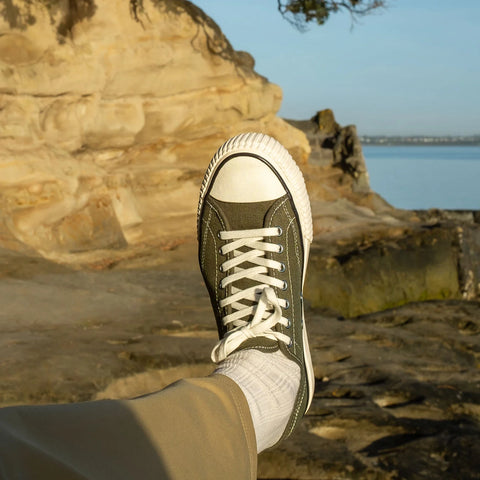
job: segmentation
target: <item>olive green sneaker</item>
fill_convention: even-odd
[[[266,352],[280,351],[300,366],[301,379],[293,411],[282,438],[289,435],[310,405],[314,390],[314,377],[305,324],[302,292],[312,234],[311,209],[302,173],[286,149],[274,139],[266,135],[248,132],[234,137],[221,146],[210,162],[201,187],[197,221],[200,267],[208,290],[216,319],[220,340],[212,352],[212,360],[218,364],[233,352],[243,349],[254,349]]]

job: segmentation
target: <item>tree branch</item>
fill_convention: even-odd
[[[319,25],[324,24],[328,19],[331,13],[336,13],[342,11],[347,11],[350,15],[352,19],[352,24],[356,22],[358,18],[369,14],[377,9],[386,7],[388,0],[277,0],[277,9],[283,17],[301,31],[306,29],[308,23],[314,21]]]

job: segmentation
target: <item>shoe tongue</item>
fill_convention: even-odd
[[[226,230],[247,230],[263,228],[271,215],[271,209],[273,205],[280,201],[278,198],[273,200],[247,203],[225,202],[218,200],[210,196],[211,203],[218,209],[225,224]],[[246,278],[234,282],[236,288],[243,290],[259,284],[259,283]],[[258,341],[256,339],[252,342],[246,342],[244,348],[251,348],[257,345]],[[263,338],[271,349],[277,342],[270,340]],[[255,302],[244,300],[241,302],[246,305],[253,305]],[[247,263],[242,265],[242,268],[246,268],[256,266],[252,264]],[[227,307],[227,313],[232,313],[231,307]],[[250,322],[251,318],[244,318]],[[244,251],[249,250],[246,246]],[[268,344],[272,341],[272,345]]]
[[[263,228],[265,224],[265,220],[271,208],[279,199],[276,199],[267,201],[244,203],[223,202],[215,199],[215,203],[223,214],[223,219],[227,224],[226,226],[228,230],[246,230]],[[246,278],[236,282],[235,287],[242,289],[246,289],[258,283]],[[244,264],[244,268],[248,266],[252,267],[252,264]],[[251,303],[245,301],[242,303]],[[243,251],[249,250],[244,248]]]
[[[215,199],[215,203],[219,206],[221,211],[224,213],[223,217],[228,223],[227,227],[231,230],[248,230],[252,229],[263,228],[265,219],[266,216],[271,207],[278,199],[266,201],[246,203],[241,203],[225,202]]]

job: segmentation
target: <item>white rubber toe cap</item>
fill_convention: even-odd
[[[232,158],[223,163],[220,167],[214,180],[210,193],[211,196],[218,200],[226,202],[247,203],[273,200],[285,195],[286,191],[276,175],[268,165],[262,161],[252,156],[241,155]]]

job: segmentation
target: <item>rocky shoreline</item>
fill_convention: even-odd
[[[420,223],[397,229],[386,228],[370,232],[362,232],[359,238],[351,237],[346,240],[333,243],[315,243],[312,249],[312,267],[317,273],[311,276],[306,288],[313,306],[330,308],[346,316],[356,316],[402,305],[411,302],[441,299],[478,299],[480,290],[480,224],[473,220],[478,212],[419,212],[415,214],[421,219]]]
[[[308,307],[306,314],[316,379],[316,391],[312,407],[296,434],[279,447],[259,456],[259,479],[266,479],[445,479],[475,480],[479,471],[480,389],[478,374],[480,363],[480,302],[463,300],[437,300],[407,304],[401,307],[348,319],[323,309]],[[0,298],[3,307],[0,313],[0,364],[2,368],[0,399],[1,405],[69,402],[106,398],[126,398],[158,390],[178,378],[207,375],[213,370],[208,356],[216,340],[216,331],[207,295],[197,266],[195,242],[191,242],[158,254],[155,262],[127,259],[109,269],[80,271],[39,258],[4,250],[0,252],[2,270]]]
[[[316,238],[311,249],[310,273],[306,283],[306,297],[313,307],[336,313],[346,317],[353,317],[400,306],[413,302],[448,299],[479,300],[480,293],[480,211],[446,211],[442,210],[414,211],[397,210],[371,191],[361,145],[354,126],[343,127],[337,124],[331,110],[325,110],[317,113],[311,120],[290,122],[305,133],[311,146],[311,158],[308,162],[317,169],[325,169],[327,181],[317,172],[310,179],[311,170],[305,168],[308,188],[315,191],[320,176],[324,190],[328,182],[339,190],[347,184],[350,190],[337,199],[315,192],[312,202]],[[342,176],[332,179],[332,171],[341,172]]]

